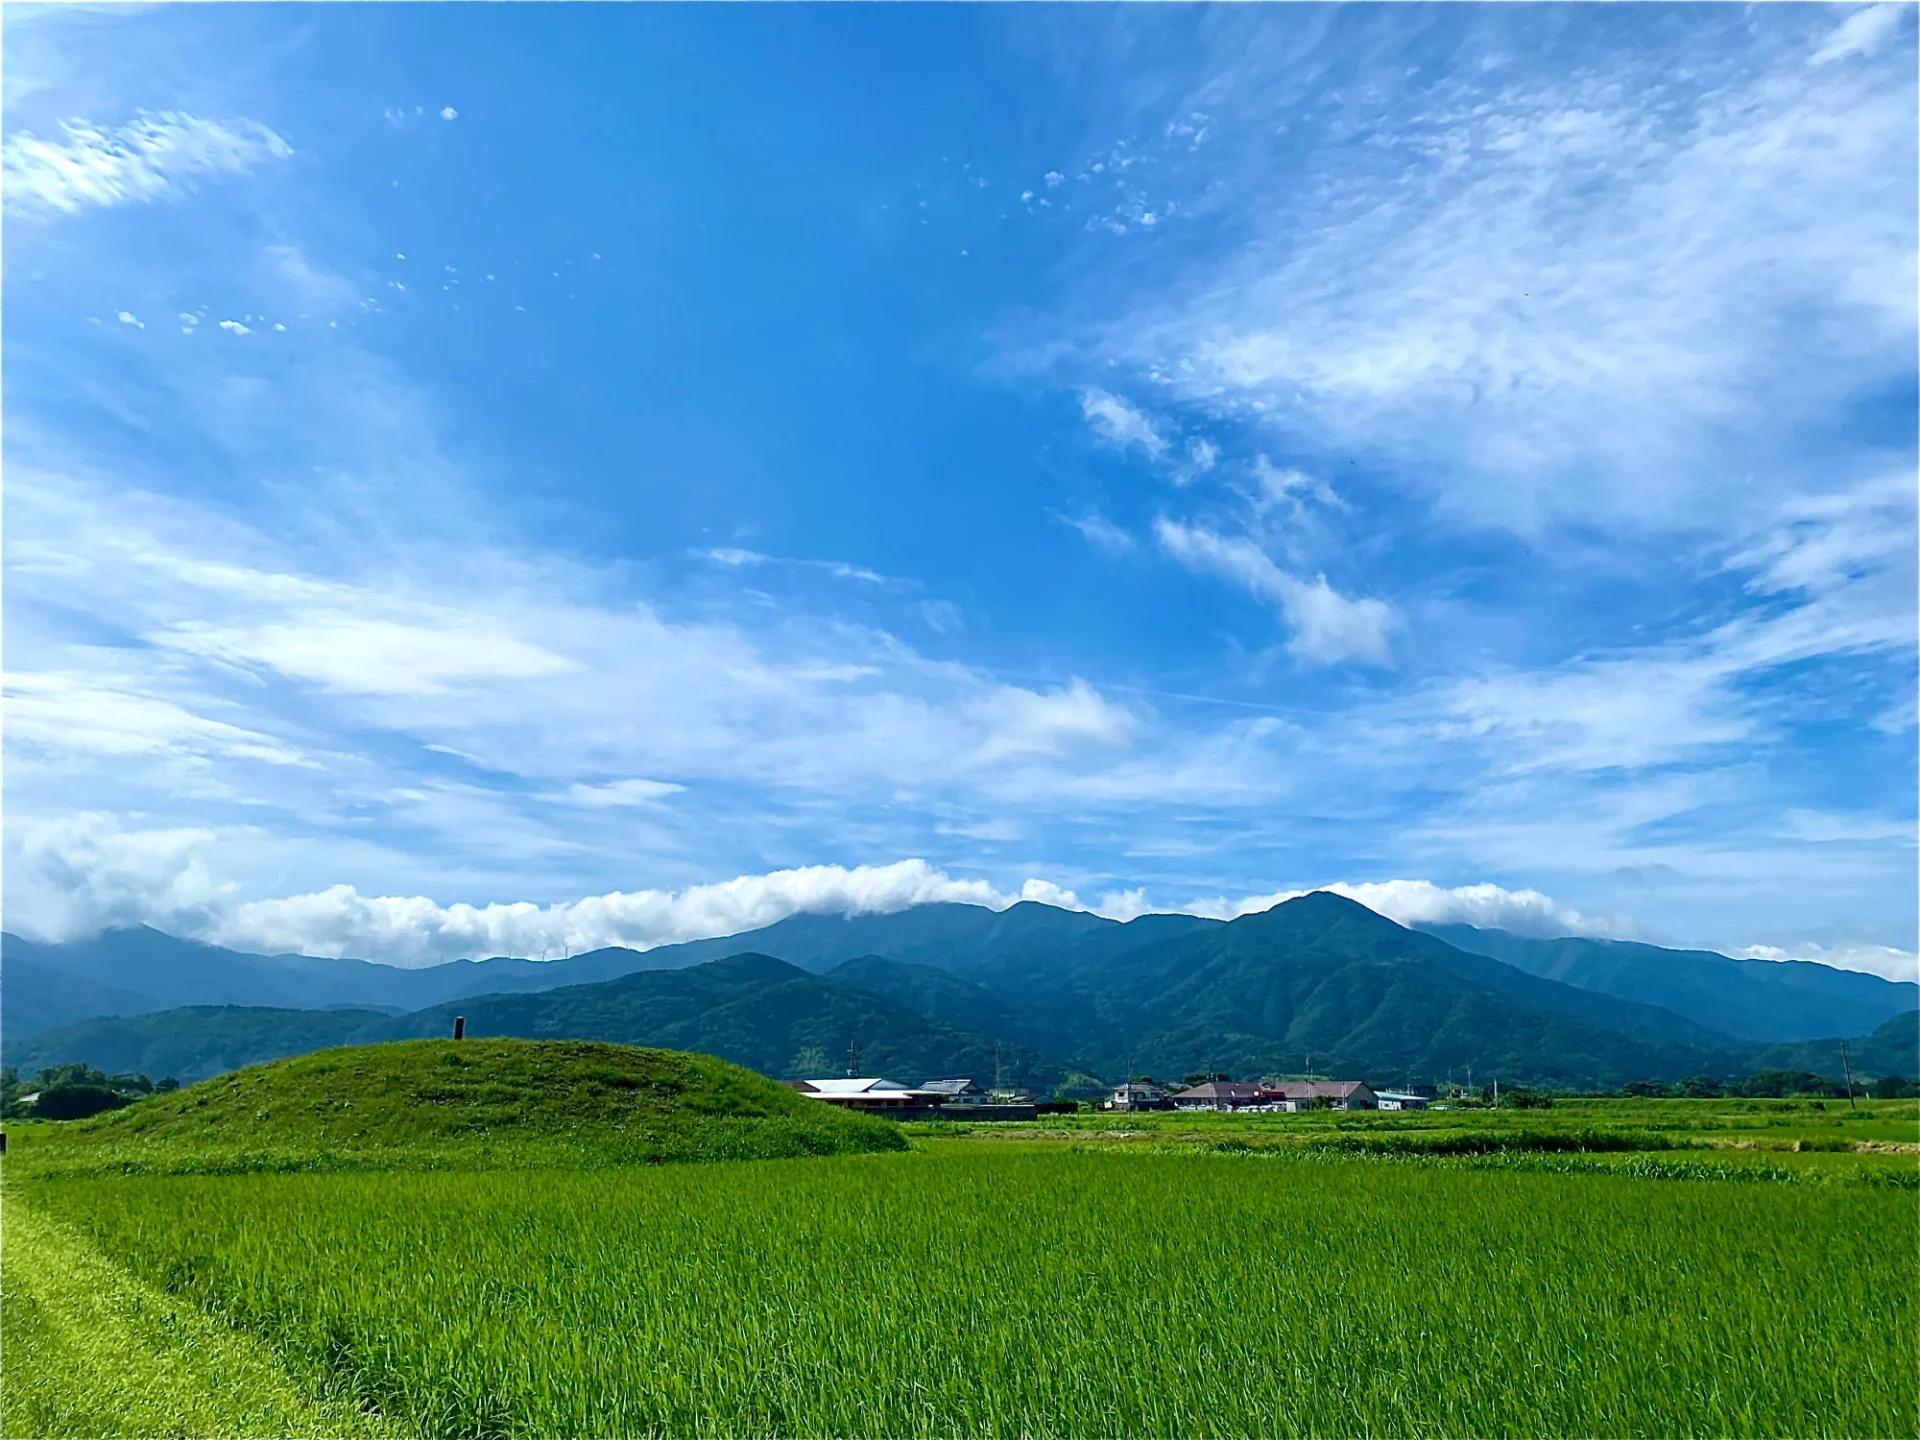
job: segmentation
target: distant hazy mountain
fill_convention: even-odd
[[[1612,996],[1663,1007],[1700,1024],[1749,1041],[1793,1041],[1840,1035],[1864,1035],[1895,1015],[1920,1007],[1920,986],[1812,963],[1733,959],[1713,952],[1671,950],[1637,943],[1580,938],[1530,939],[1499,930],[1448,924],[1423,928],[1458,948],[1488,956],[1536,975]]]
[[[97,982],[38,964],[12,953],[10,946],[0,961],[0,1037],[10,1044],[20,1037],[102,1015],[136,1014],[160,1008],[161,1003],[154,996]]]
[[[6,1044],[5,1062],[27,1077],[52,1064],[85,1063],[110,1074],[146,1074],[155,1081],[170,1076],[187,1084],[245,1066],[348,1043],[370,1024],[390,1019],[384,1012],[352,1009],[284,1009],[226,1006],[194,1006],[120,1018],[93,1019]]]
[[[12,1001],[11,976],[16,965],[56,973],[75,982],[71,994],[83,994],[82,986],[104,987],[145,998],[144,1009],[200,1004],[309,1008],[343,1005],[369,1005],[411,1010],[468,994],[537,990],[607,978],[656,964],[651,955],[615,947],[553,963],[516,959],[461,960],[416,969],[359,960],[284,955],[263,956],[172,937],[149,927],[111,930],[89,940],[49,946],[9,934],[0,938],[0,1000]],[[689,963],[678,956],[664,960],[669,964]]]

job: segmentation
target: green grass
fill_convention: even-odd
[[[1791,1149],[1796,1141],[1852,1148],[1859,1143],[1902,1145],[1920,1150],[1920,1102],[1862,1100],[1852,1109],[1844,1101],[1632,1099],[1560,1099],[1548,1110],[1478,1109],[1285,1113],[1141,1112],[1130,1114],[1099,1111],[1049,1119],[1036,1128],[1067,1133],[1225,1133],[1282,1138],[1340,1135],[1445,1134],[1459,1131],[1551,1133],[1612,1132],[1662,1138],[1666,1143]]]
[[[330,1174],[36,1179],[31,1198],[141,1277],[267,1345],[313,1393],[349,1393],[409,1432],[434,1435],[781,1434],[1648,1434],[1909,1435],[1916,1432],[1915,1194],[1877,1186],[1650,1182],[1627,1175],[1482,1169],[1284,1150],[1263,1155],[951,1141],[914,1155],[574,1172]]]
[[[747,1072],[703,1057],[567,1042],[433,1041],[336,1051],[256,1068],[82,1124],[8,1126],[0,1430],[7,1435],[293,1434],[548,1435],[1674,1434],[1909,1435],[1920,1429],[1916,1224],[1920,1219],[1919,1106],[1727,1101],[1562,1102],[1551,1111],[1272,1116],[1100,1115],[1022,1125],[911,1127],[834,1112]]]
[[[373,1436],[392,1433],[381,1420],[340,1397],[318,1400],[288,1376],[267,1344],[214,1322],[188,1302],[135,1279],[97,1253],[90,1244],[36,1209],[9,1198],[1,1201],[6,1243],[4,1275],[0,1280],[0,1347],[6,1362],[0,1377],[0,1434],[11,1437],[127,1435],[267,1436]]]
[[[706,1056],[588,1042],[474,1039],[401,1042],[329,1050],[241,1070],[80,1123],[11,1125],[16,1166],[33,1173],[200,1173],[407,1168],[503,1169],[805,1156],[905,1148],[899,1128],[890,1122],[834,1110],[743,1068]]]

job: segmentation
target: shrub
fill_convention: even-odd
[[[62,1084],[43,1090],[32,1108],[34,1117],[55,1120],[73,1120],[82,1119],[131,1104],[128,1097],[106,1086],[90,1084]]]

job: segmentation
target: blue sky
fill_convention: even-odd
[[[436,5],[7,10],[5,34],[6,900],[9,927],[54,936],[140,920],[234,944],[405,960],[719,934],[789,912],[1032,895],[1129,915],[1149,906],[1223,913],[1333,883],[1397,916],[1612,934],[1911,973],[1915,946],[1915,27],[1913,7],[725,7]]]

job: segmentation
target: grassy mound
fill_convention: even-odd
[[[23,1168],[38,1173],[169,1173],[382,1168],[540,1168],[840,1154],[906,1148],[897,1124],[833,1110],[751,1071],[704,1055],[587,1042],[480,1039],[410,1041],[335,1049],[247,1068],[80,1123],[15,1127]]]

